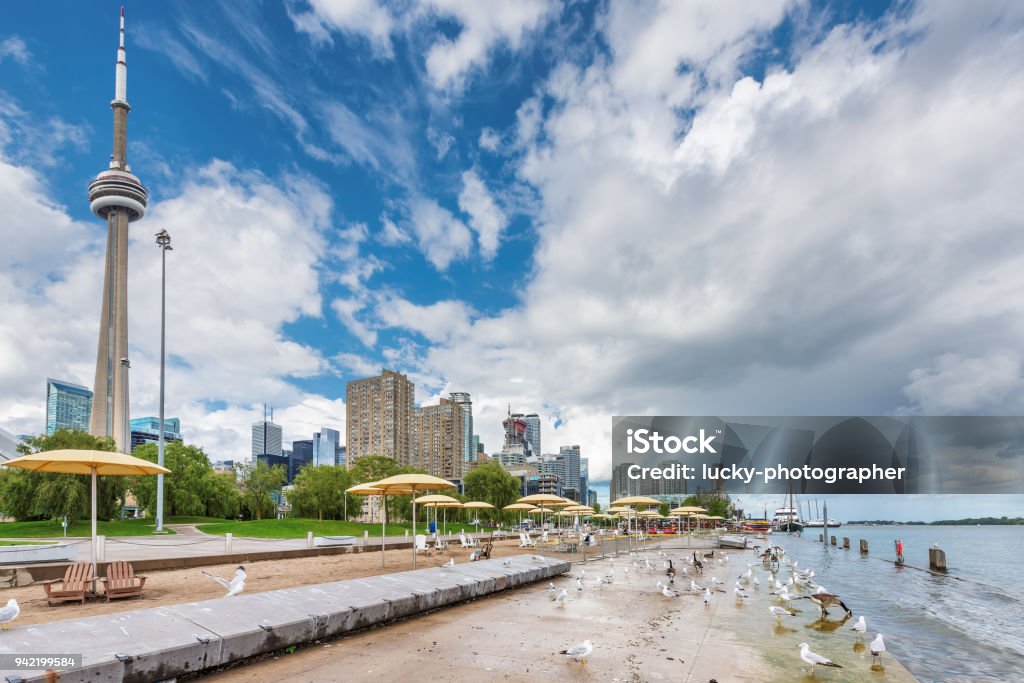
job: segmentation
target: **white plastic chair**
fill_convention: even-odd
[[[426,540],[426,536],[423,534],[417,534],[415,537],[415,543],[414,547],[416,553],[422,552],[427,554],[429,551]]]

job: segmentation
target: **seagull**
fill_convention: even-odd
[[[738,585],[734,587],[734,593],[738,601],[749,597],[747,593]]]
[[[558,593],[552,600],[556,602],[559,607],[564,607],[566,603],[568,596],[566,589],[561,589]]]
[[[851,629],[858,633],[858,640],[863,638],[867,627],[865,618],[862,614],[857,621]]]
[[[551,592],[552,592],[556,591],[556,587],[554,583],[549,583],[548,591]]]
[[[760,585],[760,581],[757,577],[753,577],[753,583],[755,587],[755,589],[759,589]]]
[[[0,609],[0,629],[5,630],[9,628],[10,623],[14,621],[20,614],[20,608],[15,598],[11,598],[7,603],[6,606]]]
[[[502,562],[502,566],[507,567],[511,566],[512,565],[512,561],[511,559],[507,559]]]
[[[536,562],[545,562],[546,560],[543,556],[535,555],[531,555],[531,559]]]
[[[809,596],[801,596],[795,599],[808,599],[818,605],[821,610],[822,616],[828,616],[827,607],[841,606],[848,614],[852,615],[852,612],[838,596],[828,593],[817,593]]]
[[[583,591],[584,588],[582,580],[579,576],[575,579],[576,583],[576,590],[579,591]]]
[[[705,587],[698,584],[695,581],[691,580],[690,587],[691,591],[698,592],[705,590]]]
[[[447,562],[440,566],[443,568],[450,568],[455,566],[455,562],[454,557]]]
[[[671,589],[666,586],[662,586],[662,594],[666,597],[671,598],[675,598],[679,596],[679,593]]]
[[[590,655],[594,648],[593,644],[590,640],[586,640],[565,650],[559,651],[559,654],[565,654],[570,660],[579,661],[585,664],[586,662],[586,657]]]
[[[202,570],[202,574],[209,577],[229,591],[224,597],[232,597],[241,593],[244,589],[245,581],[247,576],[244,567],[240,565],[236,570],[234,576],[230,582],[220,577],[211,574]]]
[[[712,598],[712,594],[710,590],[706,588],[704,592],[704,603],[705,607],[708,607]]]
[[[811,665],[811,672],[813,673],[814,667],[818,665],[827,667],[842,668],[843,667],[820,655],[810,651],[808,643],[800,643],[800,656],[803,661]]]
[[[777,624],[781,624],[781,618],[784,616],[794,616],[793,612],[777,606],[770,606],[769,610],[772,615],[776,617],[777,620]]]
[[[873,664],[876,657],[881,664],[881,656],[886,650],[883,638],[883,634],[878,633],[875,638],[870,644],[869,648],[873,658],[872,662]]]

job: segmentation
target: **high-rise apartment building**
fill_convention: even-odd
[[[447,479],[460,479],[465,471],[465,431],[464,427],[465,413],[462,406],[458,403],[442,398],[437,406],[425,406],[414,409],[414,438],[409,464],[423,470],[432,475]]]
[[[65,429],[89,431],[93,392],[84,386],[65,381],[47,378],[47,397],[46,434],[51,435],[56,429]]]
[[[340,433],[335,430],[327,428],[322,428],[320,432],[314,433],[313,438],[313,464],[316,466],[333,466],[337,464],[338,451],[340,447]]]
[[[475,461],[477,451],[474,440],[474,430],[471,395],[467,392],[450,392],[449,399],[460,406],[463,411],[463,458],[466,463]]]
[[[587,497],[589,489],[589,460],[586,458],[580,458],[579,476],[580,480],[579,488],[580,494],[579,502],[583,504],[587,504]]]
[[[258,456],[264,454],[279,456],[283,455],[282,431],[282,427],[268,420],[264,421],[253,423],[252,428],[252,456],[254,463]]]
[[[526,424],[526,430],[524,435],[525,441],[529,444],[530,450],[534,456],[538,456],[543,452],[541,449],[541,424],[539,416],[535,413],[517,416]]]
[[[413,411],[415,386],[405,375],[384,369],[379,376],[347,382],[346,395],[346,456],[349,467],[364,455],[380,455],[393,458],[403,465],[409,465],[413,432]]]
[[[563,487],[567,492],[565,495],[579,502],[581,498],[580,465],[580,445],[560,446],[558,457],[564,461],[563,478]]]

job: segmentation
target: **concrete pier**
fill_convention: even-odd
[[[0,640],[0,653],[59,653],[84,655],[82,668],[61,673],[60,681],[125,682],[165,680],[288,647],[343,634],[557,576],[570,570],[570,562],[530,555],[518,555],[510,558],[460,564],[451,568],[432,568],[170,606],[11,629]],[[0,671],[0,681],[45,681],[43,671]]]
[[[929,549],[929,566],[931,570],[944,572],[947,571],[946,557],[944,551],[936,546]]]

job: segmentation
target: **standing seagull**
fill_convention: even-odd
[[[867,627],[865,618],[862,614],[857,621],[851,629],[856,632],[858,636],[858,640],[862,639]]]
[[[566,589],[561,589],[558,593],[552,600],[556,602],[558,607],[564,607],[566,603],[568,596]]]
[[[589,639],[585,641],[565,650],[559,651],[559,654],[564,654],[570,659],[581,662],[585,665],[587,656],[591,654],[594,648],[592,643]]]
[[[709,606],[712,598],[712,594],[709,589],[705,588],[704,595],[704,603],[705,607]]]
[[[800,656],[803,661],[811,665],[811,672],[813,675],[814,667],[818,665],[827,667],[842,668],[843,667],[820,655],[809,650],[809,645],[806,643],[799,644],[800,652]]]
[[[575,579],[576,583],[576,590],[579,591],[583,591],[583,585],[582,578],[578,577]]]
[[[9,628],[10,623],[14,621],[20,614],[20,609],[16,599],[11,598],[4,608],[0,609],[0,629],[5,630]]]
[[[883,638],[883,634],[878,633],[875,639],[871,642],[869,648],[873,658],[872,663],[873,664],[876,657],[878,660],[879,664],[881,664],[881,656],[886,650],[885,644]]]
[[[818,605],[821,610],[822,617],[828,615],[827,607],[839,606],[846,611],[846,613],[852,615],[852,612],[838,596],[825,592],[821,592],[806,596],[801,596],[795,599],[808,599]]]
[[[235,572],[234,576],[230,582],[220,577],[211,574],[202,570],[202,574],[209,577],[229,591],[224,597],[231,597],[240,594],[244,589],[246,577],[246,572],[243,566],[238,566]]]
[[[770,606],[769,610],[772,615],[776,617],[777,621],[777,624],[781,624],[781,618],[784,616],[794,616],[794,613],[781,607],[775,606]]]

